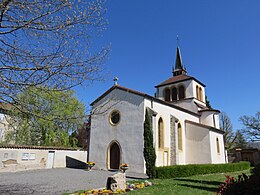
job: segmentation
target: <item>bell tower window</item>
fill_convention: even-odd
[[[164,91],[164,97],[165,101],[170,101],[170,89],[168,88],[167,87]]]
[[[197,99],[201,99],[199,97],[199,88],[197,84],[196,89],[196,95]]]
[[[172,99],[173,101],[177,100],[177,89],[178,88],[174,87],[172,89]]]
[[[198,100],[203,101],[203,95],[202,88],[197,85],[196,88],[196,95]]]
[[[203,101],[202,88],[201,87],[199,88],[200,100]]]
[[[178,91],[179,93],[178,92],[179,97],[179,101],[180,100],[185,98],[185,91],[184,86],[180,86]]]

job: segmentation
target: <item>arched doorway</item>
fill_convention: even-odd
[[[119,169],[120,161],[120,148],[118,143],[116,142],[112,142],[110,145],[108,152],[110,153],[108,154],[109,160],[109,168],[112,169]]]

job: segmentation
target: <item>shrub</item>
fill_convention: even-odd
[[[259,194],[260,190],[260,178],[256,176],[252,175],[248,177],[246,174],[243,174],[238,176],[238,179],[237,179],[233,177],[226,176],[227,180],[222,184],[220,186],[218,190],[217,195],[244,195],[255,194]]]
[[[156,167],[156,174],[157,178],[165,179],[168,178],[186,177],[188,176],[204,174],[216,173],[231,172],[246,170],[250,168],[250,163],[248,162],[238,162],[240,163],[222,164],[210,164],[190,165],[177,165],[161,167]]]
[[[252,170],[251,172],[253,176],[254,175],[260,177],[260,162],[258,162]]]

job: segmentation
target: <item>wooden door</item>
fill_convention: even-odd
[[[117,143],[115,142],[111,144],[110,149],[110,169],[119,169],[120,161],[120,149]]]

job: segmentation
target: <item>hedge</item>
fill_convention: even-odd
[[[240,163],[220,164],[206,164],[186,165],[177,165],[160,167],[156,167],[156,177],[161,179],[174,178],[182,177],[186,177],[194,175],[217,173],[232,172],[246,170],[250,168],[250,162],[238,162]]]

